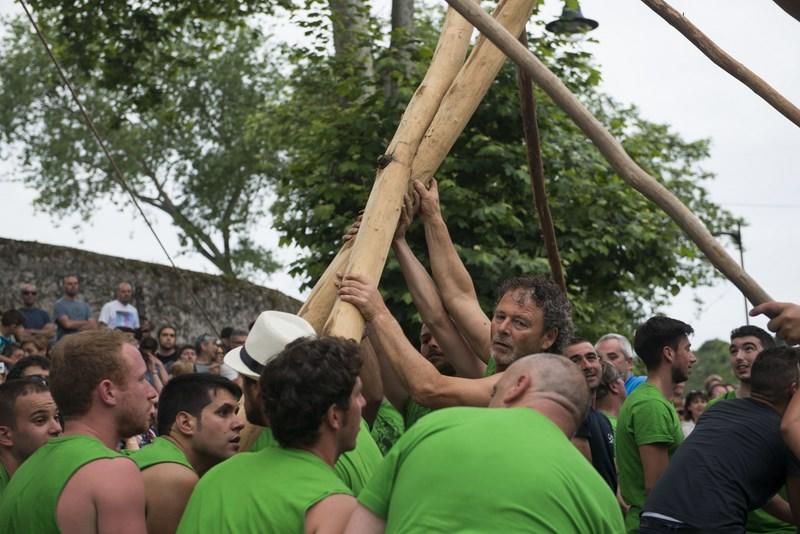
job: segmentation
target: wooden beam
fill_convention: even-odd
[[[665,211],[700,249],[714,266],[739,288],[746,297],[755,305],[772,299],[736,262],[714,238],[699,218],[690,211],[675,195],[646,172],[627,154],[622,146],[580,102],[559,79],[511,34],[499,25],[481,9],[464,0],[446,0],[449,4],[469,20],[523,69],[530,74],[532,79],[545,91],[560,108],[564,110],[591,140],[620,176],[624,180]]]

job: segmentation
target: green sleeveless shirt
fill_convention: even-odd
[[[355,449],[341,455],[335,466],[335,471],[355,495],[359,493],[371,477],[378,464],[382,461],[383,457],[372,436],[366,423],[362,418]],[[262,431],[249,450],[255,452],[268,448],[279,448],[280,446],[272,434],[271,429],[266,426]]]
[[[211,469],[200,479],[191,496],[178,527],[177,534],[223,534],[258,533],[302,534],[304,530],[305,513],[315,504],[333,494],[353,494],[330,466],[314,454],[302,450],[268,446],[258,452],[240,453]]]
[[[76,435],[72,436],[52,438],[25,461],[15,473],[7,487],[0,505],[0,533],[18,533],[27,532],[39,534],[60,533],[56,519],[56,507],[62,491],[75,472],[85,465],[95,460],[125,457],[120,453],[108,448],[98,440],[92,437]]]
[[[170,439],[163,437],[157,437],[152,443],[130,453],[129,457],[133,460],[142,471],[152,466],[164,463],[174,463],[182,465],[194,471],[186,456],[180,448]]]

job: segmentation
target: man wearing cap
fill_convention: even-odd
[[[147,529],[149,534],[175,532],[191,493],[198,481],[209,469],[238,452],[242,421],[237,415],[238,401],[242,394],[240,387],[231,381],[218,375],[191,373],[175,377],[166,384],[159,397],[157,427],[159,436],[152,443],[130,454],[141,471],[144,482],[147,513]]]
[[[249,532],[313,532],[318,533],[341,532],[356,504],[351,491],[332,468],[341,454],[355,447],[364,403],[359,375],[361,362],[357,345],[351,341],[332,337],[314,338],[306,337],[294,340],[278,354],[269,358],[257,386],[277,445],[266,447],[258,452],[239,454],[208,472],[196,486],[179,525],[178,533],[217,534]],[[236,355],[240,364],[258,362],[248,348]],[[263,313],[245,343],[252,348],[251,337],[263,341],[257,331]]]
[[[244,344],[231,350],[225,357],[225,364],[237,372],[243,379],[242,385],[248,422],[263,427],[258,437],[248,451],[255,452],[265,448],[280,446],[267,423],[260,398],[258,381],[264,371],[266,364],[285,348],[287,344],[299,338],[315,336],[315,330],[309,323],[299,316],[279,311],[266,311],[259,316],[249,333]],[[354,493],[360,491],[369,479],[378,463],[382,460],[382,456],[366,422],[361,419],[355,450],[344,453],[335,464],[335,470],[340,477]]]

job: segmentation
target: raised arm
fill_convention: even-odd
[[[459,331],[474,353],[486,361],[489,355],[491,339],[490,332],[490,321],[480,306],[472,280],[464,265],[458,255],[442,216],[439,204],[438,185],[433,179],[429,190],[421,182],[415,179],[413,186],[420,199],[419,215],[424,225],[433,278],[440,292],[445,308]]]
[[[750,316],[756,316],[762,314],[767,315],[770,319],[767,325],[768,329],[776,333],[783,339],[789,343],[793,344],[800,343],[800,305],[786,302],[767,302],[759,305],[750,310]]]
[[[484,376],[485,364],[472,350],[457,329],[446,310],[434,281],[412,251],[405,237],[406,231],[411,221],[412,201],[407,197],[392,246],[415,306],[441,348],[446,359],[453,365],[459,376],[466,378],[478,378]]]
[[[362,416],[371,428],[374,422],[384,396],[384,388],[381,375],[381,370],[374,350],[368,338],[365,337],[360,344],[360,353],[363,362],[360,375],[362,383],[362,394],[365,399],[366,403],[362,411]]]
[[[414,400],[423,406],[434,408],[465,405],[472,406],[487,406],[491,396],[491,391],[501,374],[481,379],[466,379],[441,375],[409,342],[399,325],[386,307],[376,288],[370,285],[360,275],[348,275],[340,282],[339,297],[357,307],[366,321],[371,342],[374,344],[376,352],[387,357],[400,382]]]

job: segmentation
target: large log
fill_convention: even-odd
[[[383,158],[384,167],[379,169],[346,267],[340,271],[365,273],[375,283],[380,277],[400,214],[403,197],[408,189],[412,161],[422,138],[434,117],[444,95],[464,63],[473,27],[454,10],[448,10],[443,29],[428,71],[406,109],[395,134]],[[337,300],[323,329],[323,333],[360,340],[363,329],[363,319],[355,307]]]
[[[713,62],[732,76],[739,80],[773,107],[796,125],[800,127],[800,109],[776,90],[764,80],[726,52],[709,38],[686,17],[663,0],[641,0],[650,8],[681,33],[705,55]],[[795,6],[799,4],[795,0]],[[800,10],[795,7],[796,12]]]
[[[559,79],[511,34],[481,9],[464,0],[446,0],[450,5],[461,13],[523,69],[530,74],[532,78],[572,119],[591,140],[616,171],[625,181],[666,212],[701,250],[713,265],[741,290],[744,295],[755,305],[772,300],[763,288],[747,274],[714,238],[705,226],[673,193],[644,171],[625,151],[623,147],[580,102]]]
[[[505,55],[485,39],[481,38],[451,84],[435,111],[435,115],[424,133],[424,139],[409,139],[407,144],[397,142],[394,152],[388,151],[392,159],[385,171],[379,174],[369,198],[360,230],[356,238],[346,273],[364,274],[371,282],[378,283],[399,217],[402,204],[411,177],[425,181],[432,177],[471,117],[505,61]],[[325,328],[327,334],[359,339],[365,322],[357,309],[337,299]],[[498,23],[517,33],[522,32],[535,4],[536,0],[501,0],[495,11]],[[466,0],[479,10],[479,4]],[[404,116],[415,117],[407,110]]]

